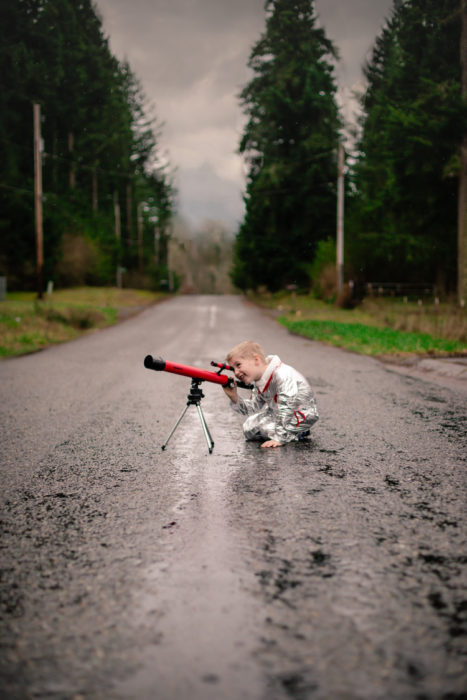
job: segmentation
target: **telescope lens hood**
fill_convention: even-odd
[[[147,355],[144,360],[144,367],[148,369],[152,369],[158,371],[164,371],[166,366],[166,362],[161,358],[156,358],[154,359],[151,355]]]

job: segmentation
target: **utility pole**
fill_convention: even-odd
[[[33,103],[33,122],[34,144],[34,187],[35,209],[35,226],[36,248],[37,286],[38,299],[43,299],[43,266],[44,262],[43,249],[43,223],[42,200],[42,148],[40,122],[41,118],[40,105],[37,103]]]
[[[118,196],[118,193],[115,189],[113,198],[114,206],[115,234],[117,241],[117,257],[116,280],[116,285],[119,290],[122,286],[122,272],[120,262],[120,251],[121,231],[120,208]]]
[[[343,272],[344,250],[344,147],[340,141],[338,149],[338,168],[337,191],[337,258],[336,262],[337,272],[337,289],[339,295],[342,292],[343,286]]]
[[[143,231],[142,208],[143,204],[140,202],[137,207],[137,226],[138,248],[138,260],[139,272],[142,273],[143,269]]]
[[[460,166],[458,200],[458,300],[461,307],[464,307],[467,299],[467,131],[464,131],[463,137],[460,148]],[[461,31],[460,52],[461,76],[461,88],[462,96],[467,100],[467,0],[460,0],[461,21],[462,27]]]

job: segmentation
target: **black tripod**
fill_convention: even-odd
[[[166,441],[162,446],[162,450],[165,450],[170,439],[183,418],[187,410],[190,405],[196,405],[208,446],[209,452],[211,454],[214,446],[214,442],[207,426],[201,407],[201,400],[204,396],[204,394],[199,386],[203,380],[192,378],[190,390],[187,399],[187,403],[182,413],[172,429]]]

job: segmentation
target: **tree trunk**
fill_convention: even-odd
[[[132,191],[131,184],[132,183],[128,182],[126,188],[126,216],[127,234],[127,238],[130,243],[132,239]]]
[[[55,127],[53,132],[52,147],[52,191],[57,195],[58,176],[57,171],[58,173],[58,162],[57,158],[58,154],[58,139]]]
[[[68,151],[70,156],[69,179],[69,185],[72,192],[75,188],[76,182],[75,168],[73,159],[74,155],[73,150],[74,152],[74,136],[73,132],[68,132]]]
[[[95,214],[98,210],[98,183],[97,172],[96,168],[93,168],[92,173],[92,208]]]

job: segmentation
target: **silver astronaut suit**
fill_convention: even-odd
[[[298,439],[311,428],[318,419],[318,411],[313,393],[306,379],[292,367],[283,363],[277,355],[271,355],[266,358],[268,366],[260,380],[255,383],[250,399],[242,399],[239,395],[237,404],[231,403],[232,408],[237,412],[249,416],[243,424],[243,432],[247,440],[262,439],[268,439],[275,440],[280,443],[287,443]]]

